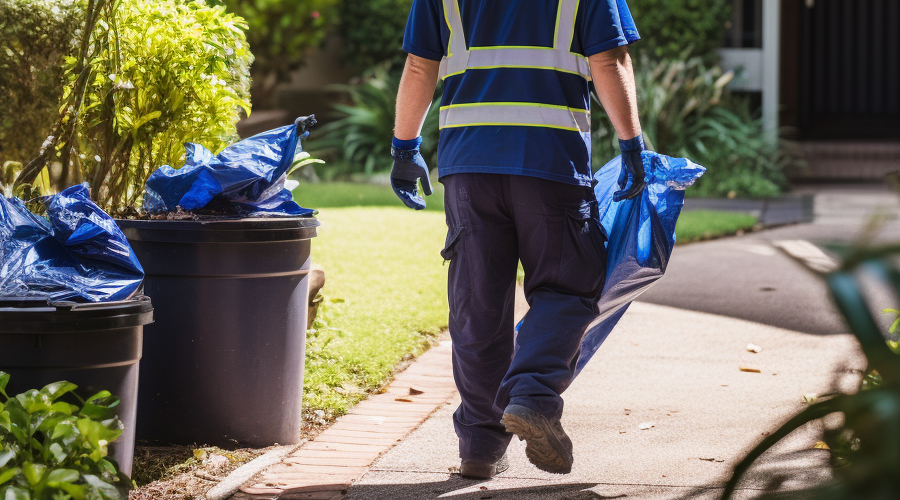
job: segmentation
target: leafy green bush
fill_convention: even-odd
[[[811,422],[820,420],[834,414],[844,414],[839,427],[825,432],[823,438],[832,454],[833,478],[829,483],[815,488],[771,497],[783,499],[888,500],[900,497],[900,421],[900,356],[895,343],[887,340],[871,313],[871,295],[866,293],[876,280],[893,291],[896,298],[900,292],[900,269],[897,258],[900,254],[900,243],[879,248],[844,249],[845,260],[838,270],[823,276],[835,302],[851,330],[858,339],[869,364],[869,374],[863,382],[862,390],[855,394],[840,394],[820,399],[772,433],[747,455],[737,466],[723,493],[723,500],[731,497],[740,479],[756,459],[795,430]],[[772,478],[776,482],[785,478]]]
[[[654,59],[702,57],[707,63],[717,60],[715,49],[720,48],[725,38],[726,24],[731,20],[732,6],[730,0],[629,0],[629,5],[642,40],[633,46],[635,53],[645,53]]]
[[[121,491],[130,489],[130,480],[118,471],[117,465],[107,457],[107,446],[122,435],[122,425],[115,413],[119,400],[104,391],[82,401],[73,392],[78,386],[64,381],[51,384],[40,390],[30,390],[10,398],[5,391],[10,379],[9,374],[0,371],[0,483],[0,497],[9,500],[55,500],[70,499],[109,500],[127,498]],[[71,404],[62,400],[67,394],[80,400],[80,405]]]
[[[714,65],[707,65],[700,56],[685,60],[669,59],[655,62],[645,55],[634,64],[640,117],[645,138],[652,149],[671,156],[687,157],[707,167],[707,172],[691,190],[693,196],[723,196],[731,194],[753,197],[778,196],[786,183],[782,169],[793,161],[789,144],[770,144],[765,137],[762,121],[752,116],[746,102],[730,95],[725,87],[734,75]],[[617,135],[607,115],[598,108],[592,115],[594,123],[593,158],[596,169],[618,154]]]
[[[244,34],[246,25],[241,18],[225,12],[222,6],[210,7],[199,0],[88,0],[83,32],[87,34],[76,56],[65,57],[66,84],[61,107],[63,114],[38,158],[24,168],[18,183],[31,183],[52,161],[58,161],[66,168],[71,167],[92,185],[92,198],[112,215],[120,215],[138,203],[146,178],[152,170],[164,164],[180,166],[183,162],[185,142],[199,142],[215,152],[237,139],[236,126],[241,111],[249,112],[249,66],[252,60]]]
[[[252,68],[253,83],[252,100],[257,107],[269,107],[273,102],[276,85],[290,80],[290,73],[303,65],[310,48],[321,45],[329,28],[337,22],[339,0],[210,0],[211,3],[222,3],[232,12],[244,18],[249,27],[247,38],[255,58]]]
[[[332,168],[336,174],[364,173],[369,175],[391,169],[390,151],[395,117],[396,99],[399,86],[400,76],[381,69],[358,85],[340,85],[333,88],[348,92],[352,104],[334,104],[335,108],[343,117],[322,127],[320,139],[310,143],[310,149],[316,148],[326,155],[335,156]],[[438,90],[423,127],[422,153],[432,168],[437,167],[436,158],[440,94]]]
[[[62,63],[63,57],[71,52],[82,11],[79,3],[71,0],[0,0],[0,111],[0,166],[9,161],[25,162],[36,156],[58,115],[58,105],[64,82]]]
[[[346,60],[358,74],[376,66],[385,68],[391,73],[401,71],[407,56],[401,49],[406,22],[413,0],[342,0],[342,11],[354,14],[342,17],[340,25],[340,33],[343,40]]]

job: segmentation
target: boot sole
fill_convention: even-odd
[[[507,431],[514,434],[526,442],[526,455],[532,464],[543,471],[558,474],[567,474],[571,472],[572,460],[566,460],[567,451],[565,445],[547,429],[542,416],[524,407],[519,407],[514,408],[508,407],[501,420]]]

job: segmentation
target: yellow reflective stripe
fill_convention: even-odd
[[[571,44],[574,37],[575,24],[579,5],[579,0],[559,0],[559,8],[557,16],[557,27],[554,42],[555,48],[562,51],[569,52],[571,48]]]
[[[556,18],[556,23],[554,35],[554,49],[559,49],[559,37],[560,27],[562,16],[562,12],[564,0],[558,0],[558,6]]]
[[[471,51],[478,51],[497,50],[516,49],[539,50],[557,50],[553,47],[533,46],[480,46],[478,47],[472,47],[468,49]]]
[[[590,76],[582,74],[581,72],[559,68],[553,67],[518,65],[494,65],[492,66],[473,66],[463,70],[441,76],[442,80],[459,75],[464,74],[469,70],[507,69],[523,69],[546,70],[555,71],[582,77],[590,81]]]
[[[467,68],[472,69],[478,68],[482,69],[512,67],[535,69],[555,70],[580,75],[586,79],[590,77],[589,63],[585,57],[560,50],[549,50],[524,47],[473,51],[469,53],[467,61]]]
[[[440,79],[445,80],[447,78],[454,76],[460,75],[466,73],[466,70],[463,70],[453,73],[446,74],[440,77],[442,78]],[[443,73],[446,69],[442,67],[441,72]]]
[[[446,78],[448,74],[457,74],[465,69],[467,65],[468,55],[461,17],[457,0],[443,0],[445,19],[450,29],[451,33],[448,43],[448,55],[443,58],[441,62],[440,71],[442,78]]]
[[[466,103],[446,105],[439,108],[442,111],[450,109],[465,108],[490,107],[500,106],[519,107],[530,107],[565,110],[573,112],[578,112],[587,114],[591,113],[589,109],[574,108],[572,107],[561,105],[554,105],[541,103],[525,102],[490,102],[488,103]]]
[[[468,70],[479,69],[524,69],[547,70],[551,70],[583,77],[588,78],[584,75],[577,71],[559,68],[557,67],[531,66],[525,65],[494,65],[490,66],[471,66],[467,68]],[[453,76],[456,74],[461,74],[466,72],[461,70],[461,72],[446,76]]]
[[[509,126],[532,127],[546,128],[562,130],[582,133],[582,131],[575,127],[571,127],[543,124],[514,123],[492,122],[485,122],[483,123],[474,123],[454,125],[445,125],[439,128],[441,129],[460,128],[466,127],[485,126]]]
[[[440,128],[466,126],[477,126],[481,124],[501,124],[509,126],[534,126],[576,130],[580,132],[589,133],[591,124],[589,111],[585,109],[539,103],[516,102],[501,102],[499,103],[480,103],[462,104],[445,106],[440,109],[439,120]]]
[[[562,47],[566,50],[571,51],[571,46],[573,42],[575,33],[575,28],[580,0],[574,0],[574,7],[572,15],[571,26],[572,27],[570,36],[565,47]]]
[[[444,0],[443,3],[444,18],[450,32],[449,38],[448,39],[447,58],[453,55],[452,50],[452,43],[454,34],[453,27],[449,17],[448,10],[448,0]]]

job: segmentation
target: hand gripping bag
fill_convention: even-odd
[[[641,154],[645,172],[646,187],[639,197],[613,202],[613,194],[620,189],[618,181],[622,166],[621,155],[609,162],[594,175],[601,224],[608,236],[606,283],[598,304],[599,315],[587,328],[582,341],[576,372],[580,372],[610,333],[632,302],[664,275],[676,239],[675,228],[684,203],[684,191],[703,175],[705,168],[685,158],[674,158],[646,150]]]
[[[585,330],[576,367],[577,376],[611,332],[632,302],[664,275],[675,241],[675,227],[684,203],[684,191],[703,175],[705,168],[683,158],[674,158],[645,150],[642,154],[646,186],[639,197],[613,202],[613,194],[621,189],[617,182],[623,166],[621,156],[616,157],[595,174],[595,194],[598,204],[600,223],[608,236],[606,281],[598,305],[598,315]],[[516,326],[517,333],[522,323]]]

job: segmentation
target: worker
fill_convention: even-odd
[[[573,463],[572,443],[560,423],[563,407],[562,392],[572,383],[583,332],[597,314],[597,302],[605,281],[606,243],[592,186],[590,94],[591,82],[617,133],[624,163],[615,200],[638,196],[645,187],[641,151],[645,149],[638,117],[633,69],[627,46],[640,39],[625,0],[413,0],[402,46],[408,54],[398,93],[391,178],[393,190],[408,208],[425,209],[424,196],[433,193],[427,164],[420,153],[421,130],[439,78],[444,81],[439,120],[438,176],[443,186],[448,233],[442,255],[449,262],[448,289],[454,377],[462,402],[454,415],[463,477],[489,478],[509,467],[505,453],[513,434],[526,441],[526,455],[537,468],[553,473],[569,473]],[[517,334],[513,333],[517,265],[520,260],[525,271],[524,294],[530,307]]]

